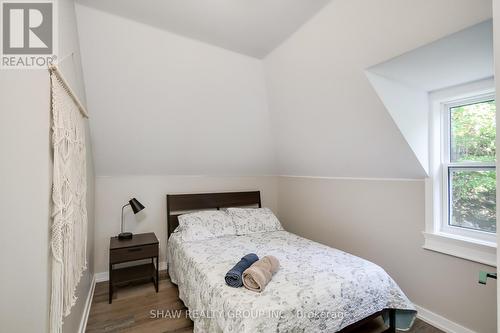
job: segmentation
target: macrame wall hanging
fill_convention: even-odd
[[[52,198],[53,204],[51,233],[52,277],[50,313],[50,333],[62,332],[63,317],[68,316],[76,300],[76,288],[87,266],[86,251],[87,238],[86,181],[86,170],[85,117],[86,113],[78,99],[55,66],[50,68],[51,90],[53,167],[53,177]]]

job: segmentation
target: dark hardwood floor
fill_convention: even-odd
[[[131,285],[124,288],[118,288],[113,298],[113,303],[108,305],[108,282],[103,282],[96,285],[92,304],[87,325],[87,333],[115,332],[142,333],[187,333],[193,331],[193,322],[185,316],[185,305],[178,297],[178,289],[169,279],[167,275],[163,272],[160,279],[159,292],[156,294],[153,283],[144,283]],[[377,319],[359,328],[355,333],[377,333],[383,330],[383,325],[381,319]],[[442,333],[443,332],[418,319],[409,333]],[[173,310],[177,311],[174,318],[168,318],[168,314]],[[157,317],[152,319],[152,314]]]

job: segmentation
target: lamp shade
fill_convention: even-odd
[[[130,205],[134,213],[135,214],[136,214],[145,208],[136,198],[132,198],[129,202]]]

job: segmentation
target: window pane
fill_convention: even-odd
[[[449,168],[450,194],[450,214],[449,225],[491,232],[496,232],[496,170],[493,168],[474,169],[470,168]]]
[[[490,101],[478,103],[450,108],[450,120],[451,124],[450,129],[451,133],[450,148],[450,162],[477,161],[495,161],[495,139],[496,135],[495,114],[496,110],[495,101]]]

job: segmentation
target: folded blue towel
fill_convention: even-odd
[[[243,286],[243,281],[242,276],[243,272],[255,262],[259,260],[258,255],[251,253],[246,255],[230,270],[226,273],[225,278],[226,284],[230,286],[235,288]]]

